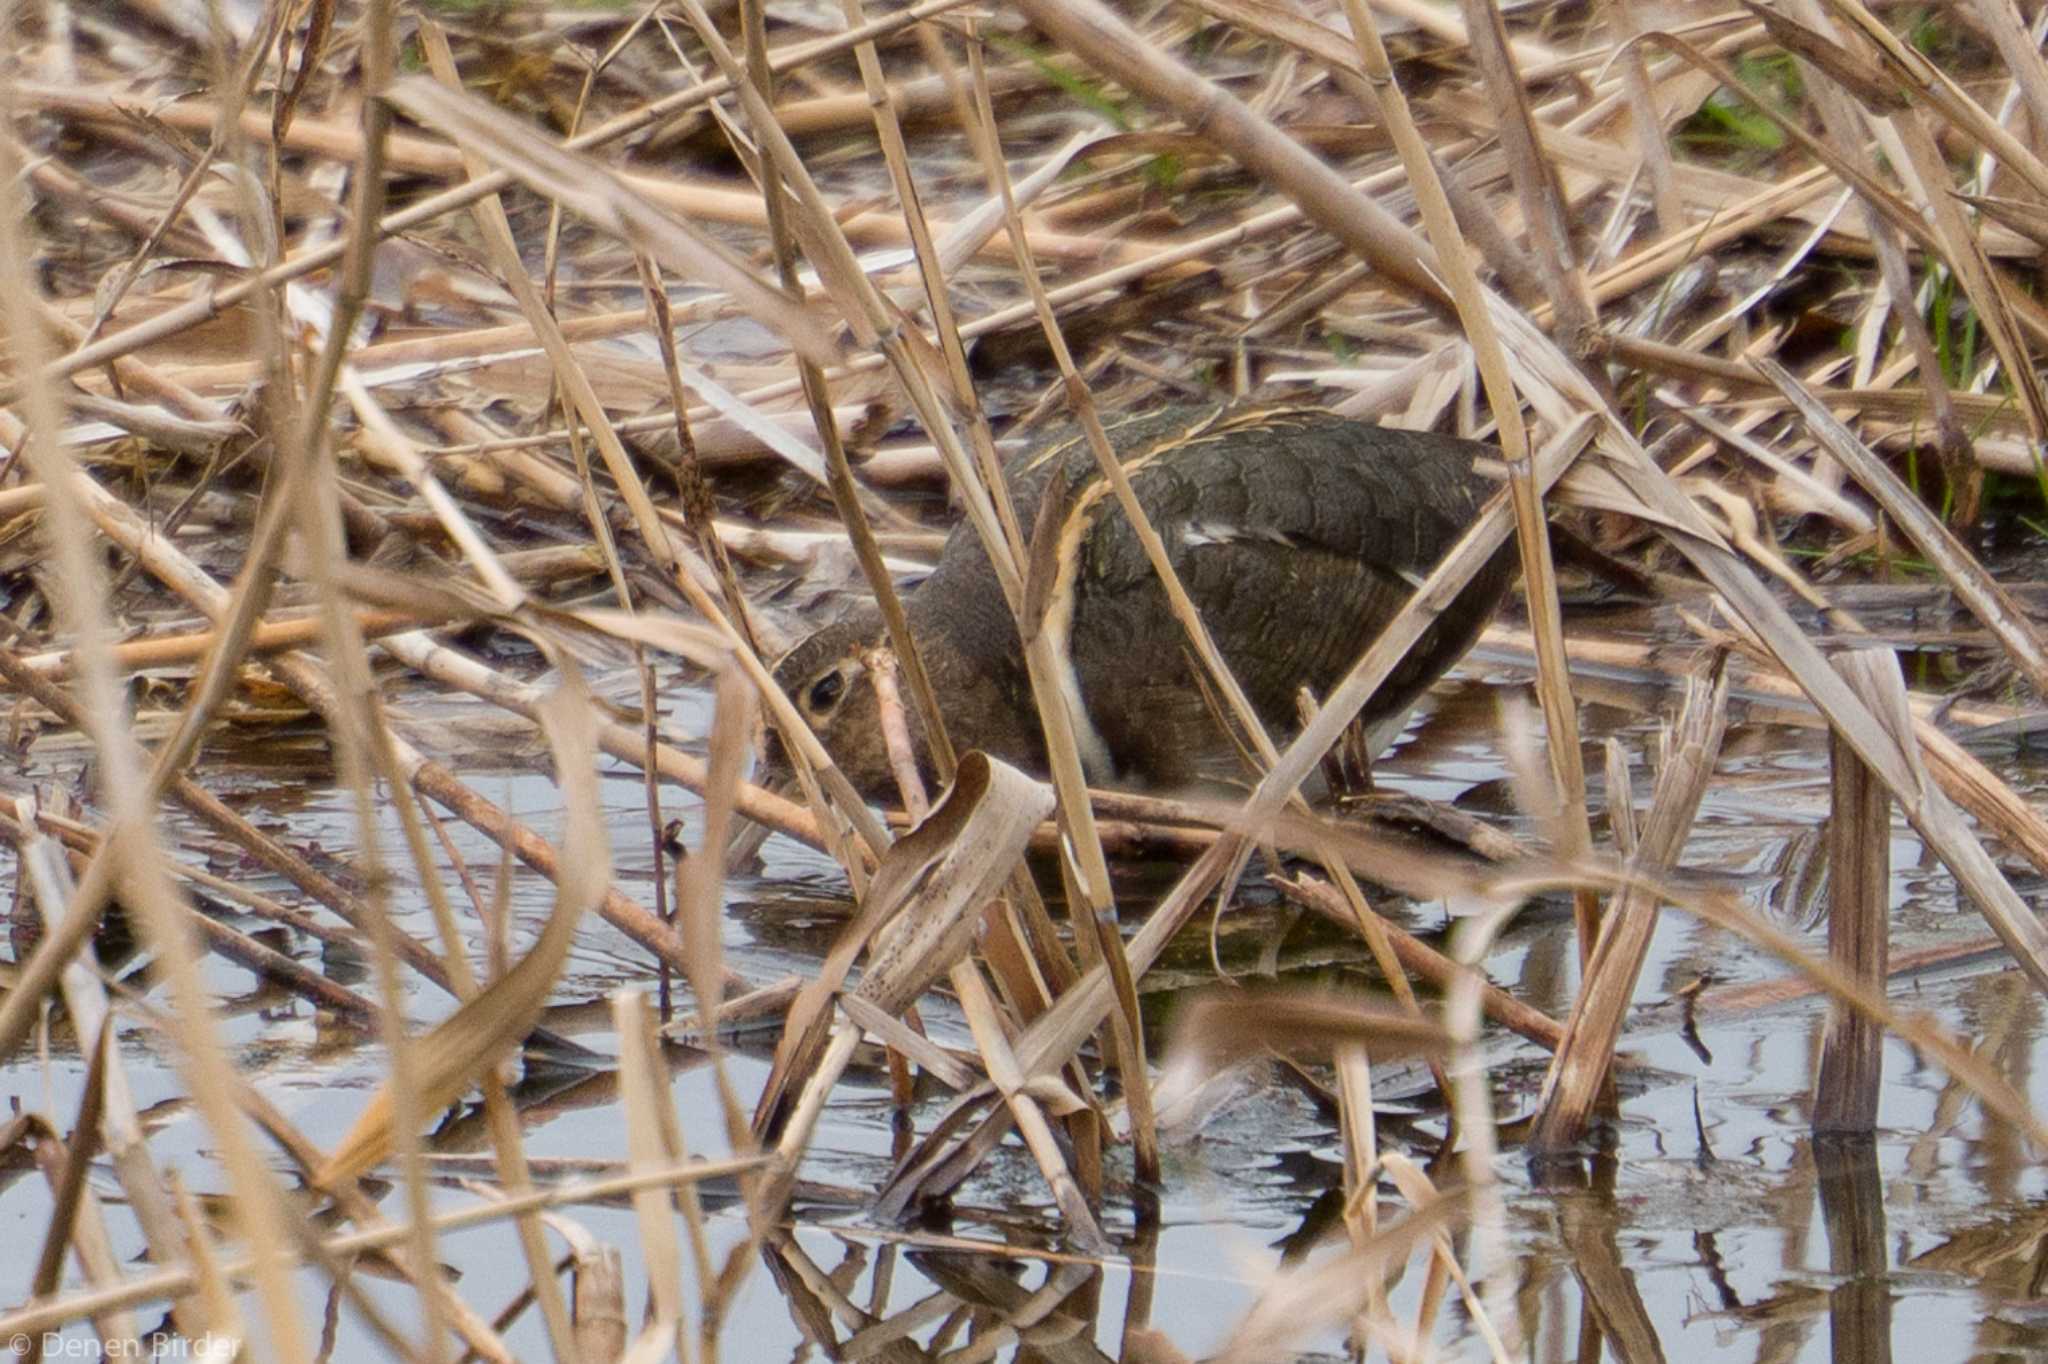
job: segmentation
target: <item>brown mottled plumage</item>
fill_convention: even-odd
[[[1118,422],[1109,433],[1142,505],[1220,650],[1265,723],[1279,736],[1296,730],[1296,696],[1303,685],[1325,695],[1473,521],[1496,484],[1473,465],[1498,453],[1473,441],[1367,425],[1310,408],[1170,408]],[[1079,696],[1083,759],[1096,783],[1153,788],[1178,786],[1227,771],[1235,750],[1216,718],[1162,589],[1085,442],[1077,436],[1021,454],[1005,469],[1020,525],[1041,535],[1058,524],[1057,568],[1045,626],[1063,641]],[[952,534],[933,573],[905,602],[953,742],[1043,773],[1047,763],[1016,626],[974,531],[964,524]],[[776,665],[778,678],[856,788],[880,797],[893,791],[874,693],[859,659],[886,634],[871,604],[810,636]],[[1468,649],[1505,594],[1513,562],[1504,551],[1483,569],[1402,662],[1362,712],[1368,725],[1394,721]],[[1059,498],[1056,522],[1040,512],[1047,496]]]

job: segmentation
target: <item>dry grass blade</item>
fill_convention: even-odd
[[[608,840],[598,813],[601,808],[594,767],[595,745],[589,700],[573,666],[565,663],[563,683],[542,709],[542,720],[554,749],[556,769],[564,785],[565,843],[554,908],[535,943],[511,970],[471,998],[415,1046],[417,1094],[411,1100],[416,1112],[429,1113],[453,1100],[533,1027],[560,972],[582,915],[602,897],[611,879]],[[318,1187],[331,1188],[368,1170],[384,1158],[393,1145],[392,1097],[388,1089],[377,1094],[313,1180]]]
[[[625,1099],[626,1133],[629,1159],[636,1172],[679,1165],[687,1158],[653,1027],[653,1020],[644,991],[618,991],[611,1000],[621,1046],[620,1076]],[[632,1201],[646,1269],[648,1316],[635,1349],[636,1357],[658,1344],[662,1358],[672,1349],[685,1358],[684,1344],[682,1247],[677,1236],[677,1206],[667,1190],[651,1186],[636,1192]],[[709,1286],[703,1243],[702,1212],[691,1188],[683,1187],[683,1213],[692,1232],[700,1283]]]
[[[677,912],[692,973],[690,981],[700,1012],[700,1023],[707,1038],[716,1034],[718,1004],[724,988],[721,894],[726,848],[732,834],[735,798],[755,731],[755,690],[736,668],[719,675],[700,848],[680,870]]]
[[[1562,1041],[1546,1076],[1530,1143],[1538,1152],[1554,1152],[1576,1144],[1601,1093],[1658,917],[1656,900],[1626,895],[1608,909]],[[1726,654],[1715,652],[1702,673],[1689,680],[1685,699],[1631,864],[1660,870],[1677,862],[1717,761],[1726,722],[1727,692]]]
[[[757,279],[741,260],[697,229],[666,213],[623,184],[603,165],[538,135],[532,127],[473,97],[446,88],[425,77],[410,77],[394,82],[386,97],[423,123],[440,130],[539,193],[564,205],[597,227],[650,254],[670,270],[727,292],[744,311],[785,338],[800,353],[823,364],[838,358],[838,346],[828,329],[800,303]]]
[[[363,440],[399,469],[433,510],[436,517],[483,581],[499,610],[513,610],[525,600],[527,594],[506,568],[394,420],[376,400],[358,374],[351,370],[340,375],[340,387],[362,425]]]
[[[1958,193],[1959,201],[1994,222],[2048,248],[2048,224],[2042,223],[2036,204],[2032,201],[1985,195]]]
[[[968,260],[978,253],[1005,223],[1009,211],[1001,194],[990,199],[957,221],[950,232],[936,244],[937,268],[942,278],[950,278]],[[1010,199],[1018,208],[1028,207],[1037,197],[1054,184],[1074,159],[1103,149],[1102,140],[1080,133],[1044,158],[1040,165],[1010,185]]]
[[[1611,835],[1617,853],[1624,858],[1632,857],[1638,844],[1639,834],[1631,773],[1627,755],[1617,739],[1610,737],[1604,745],[1606,782],[1605,802],[1609,817]]]
[[[1781,481],[1810,497],[1812,510],[1835,520],[1849,530],[1859,533],[1873,531],[1876,523],[1864,508],[1818,480],[1814,475],[1761,442],[1700,412],[1689,410],[1682,414],[1686,420],[1718,441],[1742,452],[1773,470]]]
[[[1353,1044],[1339,1045],[1333,1057],[1339,1108],[1339,1129],[1343,1139],[1344,1224],[1352,1247],[1368,1246],[1379,1232],[1377,1173],[1381,1156],[1373,1102],[1372,1067],[1366,1048]],[[1361,1314],[1363,1326],[1383,1336],[1392,1333],[1391,1315],[1383,1293],[1369,1293]],[[1354,1340],[1361,1328],[1354,1327]]]
[[[828,474],[819,451],[755,404],[728,389],[698,367],[679,361],[676,371],[681,381],[704,401],[709,413],[726,419],[737,430],[776,454],[807,477],[821,484],[827,483]],[[685,413],[686,418],[694,420],[695,413]]]
[[[1458,1258],[1454,1242],[1447,1229],[1440,1229],[1432,1235],[1431,1284],[1436,1284],[1439,1275],[1446,1275],[1456,1282],[1467,1308],[1496,1360],[1504,1361],[1512,1357],[1504,1345]],[[1399,1152],[1389,1152],[1381,1162],[1381,1169],[1413,1208],[1422,1211],[1432,1207],[1444,1196],[1425,1170]],[[1432,1321],[1432,1305],[1427,1300],[1418,1316],[1417,1342],[1429,1339],[1428,1328]]]
[[[89,1281],[101,1287],[118,1281],[119,1273],[104,1218],[104,1207],[86,1181],[95,1156],[106,1091],[107,1059],[111,1053],[114,1028],[103,1025],[95,1036],[87,1075],[69,1142],[59,1141],[52,1132],[47,1141],[38,1141],[38,1151],[53,1188],[53,1206],[31,1285],[33,1297],[48,1297],[59,1288],[67,1249],[73,1253]],[[94,1322],[103,1343],[139,1349],[136,1321],[125,1311],[113,1311]],[[51,1170],[48,1161],[61,1160],[60,1168]]]
[[[1267,37],[1306,54],[1331,71],[1357,77],[1365,74],[1356,50],[1341,33],[1324,24],[1287,9],[1257,0],[1197,0],[1197,8],[1218,20]]]

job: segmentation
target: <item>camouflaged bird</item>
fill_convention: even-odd
[[[1127,418],[1108,428],[1112,445],[1191,600],[1264,724],[1280,739],[1297,731],[1299,690],[1327,695],[1473,521],[1499,482],[1480,467],[1500,457],[1491,446],[1440,435],[1372,426],[1313,408],[1172,408]],[[1043,627],[1054,635],[1086,772],[1093,784],[1144,789],[1176,788],[1243,770],[1140,542],[1081,435],[1020,453],[1004,470],[1020,526],[1034,539],[1033,560],[1051,576]],[[1048,768],[1017,627],[975,531],[964,523],[949,536],[934,572],[905,599],[905,610],[956,749],[977,748],[1039,774]],[[878,609],[870,603],[814,633],[777,662],[774,674],[854,786],[873,798],[894,795],[876,698],[861,656],[887,640]],[[1395,729],[1421,694],[1468,650],[1506,593],[1514,562],[1507,548],[1493,557],[1429,628],[1361,711],[1368,728]],[[913,709],[909,718],[924,762],[922,728]]]

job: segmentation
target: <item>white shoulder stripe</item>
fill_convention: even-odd
[[[1250,527],[1227,522],[1190,519],[1179,526],[1182,542],[1191,547],[1216,546],[1253,541],[1270,543],[1291,548],[1296,544],[1293,538],[1274,528],[1266,527]]]

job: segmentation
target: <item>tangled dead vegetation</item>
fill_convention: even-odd
[[[393,1355],[736,1356],[727,1311],[764,1264],[814,1342],[907,1341],[935,1315],[854,1309],[793,1229],[849,1192],[805,1173],[834,1086],[879,1041],[906,1113],[917,1071],[953,1096],[861,1196],[871,1228],[946,1204],[1015,1133],[1043,1181],[1047,1275],[1030,1293],[934,1233],[919,1264],[981,1353],[1083,1339],[1109,1255],[1140,1262],[1161,1129],[1246,1055],[1307,1053],[1343,1144],[1343,1252],[1276,1274],[1218,1351],[1256,1361],[1335,1336],[1406,1359],[1449,1330],[1500,1358],[1524,1356],[1494,1160],[1503,1139],[1568,1160],[1614,1101],[1615,1061],[1661,911],[1672,906],[1755,944],[1833,1002],[1812,1108],[1815,1131],[1871,1131],[1887,1035],[1903,1038],[2038,1148],[2044,1134],[2023,1090],[1939,1023],[1885,1001],[1894,808],[1986,919],[1989,947],[2048,987],[2048,940],[2011,872],[2048,873],[2048,825],[1958,738],[2033,729],[2048,662],[2026,591],[1982,562],[2039,497],[2048,321],[2031,288],[2047,186],[2048,68],[2013,8],[1988,0],[1921,15],[1844,0],[1578,7],[1197,4],[1116,13],[1092,0],[624,10],[314,4],[15,9],[0,72],[0,672],[25,776],[6,780],[17,893],[0,1046],[23,1074],[56,1034],[79,1062],[73,1111],[24,1105],[0,1145],[49,1176],[48,1234],[0,1317],[0,1333],[81,1329],[137,1341],[155,1304],[182,1341],[239,1342],[280,1361],[321,1358],[320,1293]],[[919,490],[948,486],[1021,607],[1034,545],[997,493],[1003,451],[1058,413],[1079,421],[1171,399],[1283,395],[1500,446],[1505,488],[1285,746],[1249,726],[1243,798],[1195,803],[1087,791],[1074,738],[1048,710],[1049,783],[971,753],[908,833],[861,802],[769,679],[774,658],[858,581],[901,627],[891,583],[939,543]],[[1525,827],[1464,830],[1462,856],[1309,810],[1298,794],[1433,612],[1512,539],[1527,607],[1484,645],[1535,701],[1497,729]],[[1735,708],[1828,734],[1828,959],[1730,891],[1680,874]],[[1168,944],[1204,905],[1229,903],[1255,853],[1310,862],[1283,893],[1360,935],[1389,998],[1289,989],[1191,1006],[1163,1070],[1139,1003]],[[240,1071],[221,963],[385,1048],[385,1081],[347,1131],[306,1132]],[[757,979],[727,959],[728,864],[754,824],[826,849],[859,908],[804,980]],[[504,1067],[519,1056],[613,1076],[624,1137],[582,1181],[537,1177]],[[246,816],[222,785],[230,753],[317,732],[356,833],[337,860]],[[1582,986],[1556,1018],[1481,977],[1494,935],[1536,894],[1568,897]],[[1642,808],[1616,740],[1588,774],[1579,677],[1605,668],[1680,681]],[[551,1025],[569,960],[600,922],[642,952],[661,994],[623,993],[595,1050]],[[1945,645],[1986,668],[1944,699],[1906,688],[1892,638],[1858,617],[1938,589],[1962,623]],[[206,1201],[154,1152],[118,1028],[158,1035],[206,1152]],[[1679,659],[1568,620],[1585,560],[1676,614]],[[513,1224],[528,1286],[498,1317],[443,1272],[442,1238],[483,1220]],[[1428,1068],[1439,1161],[1382,1146],[1373,1089],[1389,1061]],[[1503,1032],[1553,1053],[1527,1125],[1501,1127],[1483,1060]],[[480,1092],[491,1176],[453,1204],[429,1129]],[[544,834],[478,788],[511,751],[551,764],[563,816]],[[646,1314],[629,1321],[615,1252],[562,1210],[609,1198],[633,1205]],[[714,1068],[718,1160],[695,1159],[670,1087],[679,1051]],[[1176,858],[1179,879],[1141,923],[1110,873],[1132,851]],[[1383,917],[1380,886],[1453,907],[1458,928],[1434,940]],[[515,948],[504,908],[515,860],[550,884],[550,902]],[[763,1019],[782,1028],[771,1066],[744,1093],[730,1039]],[[745,781],[764,725],[798,758],[794,794]],[[645,821],[606,819],[599,764],[643,775]],[[1135,1291],[1120,1335],[1128,1359],[1178,1355]],[[299,959],[313,943],[368,958],[368,988]],[[107,1191],[123,1197],[146,1266],[109,1249]],[[116,926],[150,962],[140,982],[98,966]],[[493,881],[460,852],[449,816],[504,853]],[[199,828],[244,874],[189,854],[170,830]],[[408,1286],[402,1315],[362,1286],[369,1267]],[[901,704],[936,714],[910,647]],[[920,1027],[938,992],[960,1023],[950,1041]],[[680,787],[696,852],[672,855]],[[1235,684],[1194,636],[1219,697]],[[546,1228],[570,1244],[568,1294]],[[714,1200],[745,1228],[714,1237]]]

